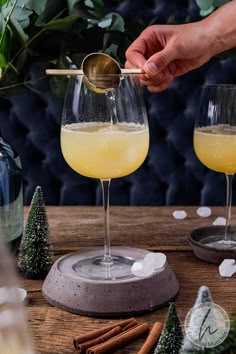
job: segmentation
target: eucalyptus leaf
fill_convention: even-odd
[[[90,7],[91,10],[90,11],[98,18],[103,18],[105,14],[104,11],[104,4],[102,0],[85,0],[84,2],[86,6]]]
[[[212,13],[214,10],[215,9],[214,6],[210,7],[209,9],[205,10],[200,10],[200,15],[203,17],[205,17]]]
[[[28,10],[19,6],[16,6],[12,13],[11,18],[14,18],[15,20],[15,21],[19,22],[22,28],[24,29],[28,27],[30,23],[30,15],[34,12],[30,10]]]
[[[106,28],[110,30],[114,30],[124,32],[125,28],[125,23],[123,19],[118,13],[112,12],[108,14],[101,20],[103,21],[98,22],[98,26],[102,28]]]
[[[30,0],[10,0],[10,1],[3,5],[1,9],[2,12],[5,20],[10,13],[12,18],[13,17],[14,17],[16,21],[21,22],[23,28],[26,28],[29,24],[30,23],[29,18],[33,11],[28,6]]]
[[[27,42],[29,37],[24,31],[22,27],[18,21],[13,18],[12,17],[8,24],[11,29],[14,33],[14,34],[23,45]]]
[[[103,46],[104,48],[108,48],[112,44],[117,44],[118,46],[123,42],[126,37],[127,40],[127,36],[126,33],[118,31],[106,31],[104,35],[103,42]]]
[[[36,25],[41,26],[47,23],[53,19],[64,10],[68,9],[67,8],[67,0],[47,0],[44,10],[38,18],[36,22]],[[40,0],[34,0],[37,1],[42,1]]]
[[[227,3],[231,1],[232,0],[215,0],[214,3],[214,4],[216,7],[220,7]]]
[[[112,22],[112,18],[106,18],[101,21],[97,23],[99,27],[104,28],[109,28],[111,26]]]
[[[191,18],[189,14],[187,17],[186,17],[184,22],[187,23],[191,22]]]
[[[11,34],[9,29],[7,29],[3,32],[5,33],[0,33],[1,43],[0,50],[1,56],[2,54],[6,61],[9,59],[9,55],[10,49],[9,44],[11,40]],[[1,66],[2,67],[3,67],[2,63]]]
[[[117,58],[118,45],[116,44],[111,44],[109,47],[104,50],[105,53],[113,57]]]
[[[34,11],[37,15],[41,15],[44,11],[47,4],[47,1],[49,0],[28,0],[27,8]]]
[[[115,12],[109,14],[106,16],[112,16],[112,21],[113,19],[110,29],[113,30],[124,32],[125,28],[125,23],[123,18],[117,13],[113,13]]]
[[[0,32],[3,32],[5,25],[6,22],[2,12],[1,10],[0,15]]]
[[[86,6],[85,2],[82,0],[81,1],[77,0],[76,0],[73,6],[73,8],[71,12],[71,14],[78,14],[84,19],[98,19],[98,18],[94,12],[92,7]]]
[[[71,14],[78,13],[83,17],[90,18],[102,19],[104,16],[104,4],[102,0],[67,0],[68,2],[69,13]]]
[[[5,56],[3,55],[5,54],[0,53],[0,67],[2,71],[7,65],[7,61]]]
[[[45,29],[49,30],[66,31],[71,28],[75,21],[76,21],[81,17],[78,15],[71,15],[73,16],[68,16],[63,18],[51,21],[44,26]]]
[[[30,4],[32,0],[17,0],[16,5],[26,9],[30,9]],[[14,5],[15,1],[16,0],[10,0],[5,2],[5,6],[10,7],[12,7]]]
[[[176,18],[174,14],[173,14],[169,16],[167,20],[167,24],[175,24],[176,22]]]
[[[103,0],[85,0],[85,4],[90,7],[96,8],[100,8],[99,7],[103,9],[104,8],[104,4]]]
[[[214,0],[196,0],[197,5],[198,5],[201,10],[206,11],[210,9],[210,7],[211,9],[214,3]]]
[[[28,27],[30,23],[30,19],[29,18],[32,13],[32,11],[18,5],[18,1],[16,4],[16,5],[12,11],[12,8],[13,4],[11,3],[7,4],[2,7],[2,14],[5,19],[6,20],[9,15],[10,17],[9,21],[10,19],[10,22],[13,17],[15,21],[19,22],[22,28],[24,28]]]
[[[75,3],[79,2],[77,1],[79,0],[67,0],[67,4],[70,15],[73,11],[73,10]]]
[[[29,17],[32,13],[32,11],[25,9],[27,8],[22,8],[17,5],[19,1],[19,5],[20,3],[21,5],[23,0],[14,0],[14,1],[11,0],[2,6],[2,15],[1,19],[3,23],[2,22],[2,27],[4,32],[6,31],[8,27],[12,30],[12,32],[17,39],[23,44],[28,40],[28,35],[24,32],[24,28],[29,26],[30,20],[29,22]],[[1,43],[2,41],[2,36],[1,38]]]

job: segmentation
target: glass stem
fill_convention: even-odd
[[[226,204],[226,218],[225,237],[225,242],[230,242],[230,237],[231,239],[230,232],[231,212],[232,200],[232,184],[234,175],[232,174],[226,174],[227,189]]]
[[[111,180],[109,179],[107,180],[101,180],[102,189],[103,197],[104,217],[104,226],[105,230],[104,239],[104,255],[102,263],[105,264],[111,264],[113,263],[111,255],[110,239],[110,235],[109,216],[109,192],[110,184]]]

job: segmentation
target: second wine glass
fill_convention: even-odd
[[[101,92],[94,92],[89,89],[82,74],[71,78],[69,84],[65,100],[61,131],[61,146],[63,155],[69,166],[82,175],[88,177],[100,179],[103,193],[104,219],[105,228],[104,243],[104,251],[102,255],[98,252],[88,254],[75,264],[74,270],[82,276],[93,279],[110,280],[123,279],[132,277],[131,267],[135,259],[127,253],[123,254],[115,254],[111,252],[109,224],[109,188],[111,179],[126,176],[133,172],[142,164],[146,157],[149,145],[149,133],[146,112],[139,80],[133,75],[124,75],[118,88]]]
[[[209,85],[204,87],[201,98],[199,115],[195,125],[194,134],[194,148],[197,156],[204,165],[213,170],[218,172],[225,173],[226,177],[227,185],[226,212],[226,221],[225,234],[220,238],[214,235],[206,241],[207,245],[216,248],[236,248],[236,242],[232,237],[230,229],[232,196],[232,183],[234,175],[236,171],[236,85]]]

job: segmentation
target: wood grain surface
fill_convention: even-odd
[[[212,209],[212,215],[207,218],[200,218],[196,213],[197,207],[111,207],[111,230],[112,246],[120,245],[140,247],[153,251],[161,251],[166,253],[170,265],[175,272],[180,284],[180,292],[176,301],[178,311],[182,324],[188,311],[194,302],[198,288],[202,285],[210,286],[215,303],[220,304],[230,315],[236,308],[236,300],[235,296],[236,278],[222,279],[218,273],[218,269],[216,265],[206,263],[195,258],[187,241],[187,237],[190,231],[198,227],[211,225],[217,216],[224,216],[224,208],[216,207]],[[110,324],[120,319],[108,319],[90,318],[69,313],[48,305],[41,295],[42,281],[28,280],[21,277],[20,283],[28,292],[27,312],[34,339],[36,353],[65,354],[77,353],[73,346],[73,338],[103,325]],[[55,258],[72,251],[103,245],[103,218],[102,207],[47,207],[50,230],[50,235],[54,250]],[[156,321],[165,321],[167,307],[141,316],[137,316],[137,320],[141,322],[146,321],[151,324]],[[137,353],[145,338],[138,340],[115,353],[132,354]],[[173,211],[182,209],[187,210],[187,218],[183,220],[175,220],[172,215]],[[236,222],[236,208],[233,208],[232,223]],[[25,217],[29,209],[25,208]]]

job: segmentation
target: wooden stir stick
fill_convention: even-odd
[[[84,74],[83,70],[77,69],[47,69],[46,72],[47,75],[82,75]],[[124,74],[143,74],[144,72],[140,69],[121,69],[121,73]]]

